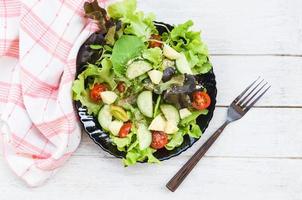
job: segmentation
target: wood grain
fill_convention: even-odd
[[[302,0],[296,0],[287,1],[283,0],[231,0],[227,1],[215,0],[164,0],[160,1],[138,0],[138,5],[142,10],[155,12],[158,20],[173,23],[181,23],[191,18],[194,22],[196,30],[202,29],[202,38],[208,45],[217,78],[218,95],[217,100],[218,106],[208,129],[201,139],[191,148],[176,158],[163,162],[159,165],[139,165],[127,168],[122,167],[120,160],[114,158],[100,149],[85,134],[78,150],[66,165],[45,185],[39,188],[28,188],[14,176],[1,157],[0,162],[0,199],[20,199],[24,200],[51,199],[72,199],[76,200],[87,199],[139,199],[203,199],[212,200],[223,199],[266,200],[270,199],[279,200],[300,200],[302,196],[302,181],[301,177],[302,159],[302,78]],[[194,170],[174,195],[165,188],[166,182],[172,177],[179,168],[218,127],[225,120],[226,107],[238,93],[249,83],[258,76],[263,76],[272,86],[270,92],[257,104],[258,108],[253,109],[243,119],[228,126],[219,138]]]
[[[238,0],[230,0],[226,1],[216,0],[190,0],[186,1],[180,0],[167,0],[161,1],[143,0],[139,0],[139,7],[146,11],[153,12],[157,15],[157,19],[174,24],[182,23],[186,20],[192,19],[195,23],[196,29],[202,30],[203,39],[208,45],[209,49],[212,54],[294,54],[302,55],[302,20],[301,16],[302,10],[302,1],[298,0],[291,0],[290,2],[285,0],[250,0],[246,1]]]
[[[228,105],[237,96],[239,91],[241,91],[255,79],[260,76],[270,83],[272,86],[269,91],[257,104],[257,106],[289,106],[302,107],[302,90],[298,88],[302,88],[302,58],[296,57],[263,56],[212,56],[212,62],[214,66],[214,70],[217,77],[218,99],[217,105]]]
[[[117,159],[105,159],[98,156],[91,156],[81,157],[73,156],[65,167],[44,186],[37,188],[29,189],[22,185],[2,163],[0,165],[0,174],[1,180],[6,180],[0,182],[0,194],[7,199],[20,199],[24,200],[41,199],[45,200],[60,199],[74,199],[78,200],[97,199],[131,199],[135,200],[148,199],[156,199],[160,198],[178,200],[187,198],[194,199],[198,199],[203,198],[208,200],[229,199],[262,200],[266,199],[285,200],[283,199],[299,200],[301,196],[302,179],[296,176],[300,173],[302,165],[302,160],[290,160],[243,158],[204,158],[198,165],[191,175],[175,193],[171,193],[164,186],[170,176],[175,173],[178,168],[186,159],[182,157],[165,162],[159,165],[138,165],[132,168],[123,168]]]
[[[225,128],[230,122],[231,121],[225,121],[223,125],[218,128],[204,143],[189,159],[169,181],[166,185],[166,186],[170,191],[175,192],[177,189],[181,184],[194,168],[203,157],[205,154],[209,149],[215,142],[221,134]]]

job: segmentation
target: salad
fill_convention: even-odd
[[[136,0],[126,0],[109,5],[107,11],[99,6],[96,0],[90,3],[86,2],[84,6],[86,16],[96,21],[101,29],[90,37],[90,44],[82,46],[86,52],[78,60],[81,71],[72,85],[73,98],[87,108],[87,112],[96,117],[101,127],[110,137],[113,144],[126,155],[123,161],[125,166],[133,165],[138,161],[146,161],[150,163],[156,163],[160,161],[152,154],[158,150],[163,149],[172,150],[183,143],[185,134],[195,138],[200,138],[202,132],[196,121],[198,116],[207,114],[211,101],[206,89],[196,76],[207,73],[213,68],[209,61],[207,48],[201,40],[200,33],[192,31],[193,22],[189,21],[171,28],[161,23],[156,23],[154,14],[147,14],[136,10]],[[164,28],[164,32],[159,34],[158,27]]]

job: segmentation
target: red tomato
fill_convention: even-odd
[[[119,137],[122,138],[126,137],[129,133],[131,129],[132,124],[131,122],[128,122],[124,123],[119,132]]]
[[[193,93],[193,101],[192,105],[195,109],[200,110],[202,110],[208,108],[210,106],[211,102],[210,96],[205,92],[199,91],[197,91]]]
[[[168,135],[165,133],[161,131],[152,131],[152,138],[151,147],[155,149],[160,149],[164,147],[168,142]]]
[[[96,83],[90,91],[90,97],[92,101],[97,102],[101,101],[101,92],[102,92],[107,90],[107,86],[105,84],[97,83]]]
[[[119,82],[117,86],[117,90],[121,93],[123,93],[125,91],[126,87],[125,83],[123,82]]]
[[[156,41],[152,41],[155,40],[161,41],[161,36],[157,34],[152,34],[150,39],[151,39],[150,43],[149,41],[149,46],[150,48],[161,47],[162,45],[162,43]]]

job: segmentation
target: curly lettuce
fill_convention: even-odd
[[[202,132],[199,126],[198,124],[197,126],[196,119],[201,115],[206,115],[208,114],[208,110],[206,109],[202,110],[192,112],[192,114],[187,117],[186,117],[180,121],[180,124],[179,124],[183,133],[187,134],[191,137],[198,138],[201,136]]]
[[[160,162],[153,154],[156,150],[149,147],[143,150],[141,150],[136,146],[127,152],[126,156],[123,160],[124,165],[127,166],[133,165],[137,163],[137,161],[142,161],[147,160],[148,163],[158,163]]]
[[[211,70],[212,66],[208,58],[208,51],[206,45],[202,42],[200,32],[195,32],[190,30],[194,23],[190,20],[174,27],[170,34],[164,34],[163,38],[164,38],[169,45],[179,52],[184,52],[185,55],[189,63],[192,70],[193,74],[198,74],[202,73],[202,74],[206,73]]]
[[[82,105],[86,106],[87,108],[88,113],[91,114],[97,115],[102,105],[103,104],[96,103],[91,101],[90,98],[89,91],[89,87],[85,87],[85,81],[88,77],[93,79],[93,82],[89,83],[91,87],[95,82],[106,82],[111,88],[115,88],[116,84],[113,78],[114,75],[112,71],[112,66],[111,61],[107,58],[106,58],[102,60],[101,64],[102,68],[97,67],[96,65],[90,64],[87,67],[82,73],[78,75],[77,79],[73,82],[72,90],[73,94],[73,99],[82,103]]]
[[[163,61],[163,54],[162,50],[158,47],[153,48],[145,49],[142,54],[142,57],[147,60],[151,63],[152,63],[154,68],[156,69],[160,67]]]
[[[147,41],[150,37],[152,33],[157,33],[157,30],[153,22],[155,19],[155,15],[153,14],[148,14],[146,15],[142,12],[136,11],[136,0],[123,0],[123,1],[112,4],[108,7],[108,13],[110,17],[116,20],[120,20],[124,25],[125,23],[124,33],[126,34],[138,36],[140,38],[144,41]]]
[[[181,131],[177,131],[175,134],[171,135],[170,136],[169,141],[165,146],[166,149],[168,150],[172,150],[177,147],[181,145],[182,144],[184,140],[183,136],[183,132]]]
[[[136,10],[137,4],[136,0],[123,0],[123,1],[111,4],[112,5],[109,5],[107,9],[109,16],[115,19],[119,19],[122,18],[130,13],[134,13]]]
[[[85,81],[87,77],[91,77],[98,76],[99,72],[99,70],[96,66],[92,65],[89,65],[78,77],[73,83],[72,89],[73,95],[73,99],[77,101],[80,101],[82,105],[83,105],[88,108],[87,109],[88,113],[91,114],[97,115],[100,108],[101,108],[101,104],[97,104],[93,102],[90,100],[89,89],[85,88]]]

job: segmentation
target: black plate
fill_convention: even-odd
[[[103,131],[96,118],[88,114],[86,109],[79,101],[75,101],[75,106],[78,112],[79,117],[85,131],[94,142],[107,152],[119,158],[125,157],[125,152],[121,152],[111,143],[109,135]],[[200,127],[203,133],[204,132],[212,118],[215,107],[217,91],[216,86],[215,76],[212,70],[206,74],[198,75],[198,81],[202,81],[204,86],[206,87],[208,93],[211,98],[211,104],[208,109],[209,111],[207,115],[202,115],[197,118],[197,123]],[[103,35],[98,33],[94,33],[89,37],[81,47],[78,54],[77,59],[77,69],[76,76],[84,70],[83,65],[88,61],[93,61],[95,55],[94,52],[87,53],[87,52],[83,55],[84,50],[90,47],[88,46],[96,41],[103,43]],[[154,153],[155,157],[162,161],[178,155],[186,150],[192,146],[198,139],[190,137],[187,135],[184,136],[184,141],[181,146],[178,147],[173,150],[169,151],[163,148]],[[167,30],[162,26],[156,26],[160,34],[161,34]],[[163,24],[171,30],[173,27],[170,25],[159,22],[156,23]]]

